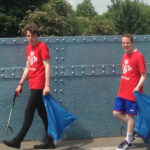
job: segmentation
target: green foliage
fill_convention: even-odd
[[[52,5],[54,6],[56,11],[58,14],[58,15],[67,17],[71,15],[72,15],[73,11],[71,5],[66,2],[68,1],[64,0],[52,0],[48,2],[52,3],[50,4],[54,4]]]
[[[106,35],[117,34],[116,29],[111,19],[103,18],[100,17],[95,11],[94,7],[92,5],[91,0],[84,0],[82,3],[77,6],[76,15],[80,17],[77,17],[79,28],[80,29],[81,29],[79,33],[82,35]]]
[[[112,12],[113,11],[119,9],[122,2],[121,0],[111,0],[112,5],[110,6],[108,6],[108,10]]]
[[[111,20],[110,19],[106,19],[105,17],[105,19],[100,17],[101,16],[95,16],[93,20],[91,22],[89,26],[85,32],[84,35],[115,35],[117,34],[115,26]]]
[[[72,35],[77,35],[75,36],[79,35],[77,36],[83,35],[86,30],[89,26],[90,22],[89,18],[83,17],[74,17],[72,20],[72,24],[71,22],[72,26],[72,32],[73,30]]]
[[[139,3],[139,8],[141,13],[140,14],[139,18],[136,20],[136,24],[134,24],[134,28],[136,29],[134,34],[150,34],[150,6],[146,5],[145,5],[141,3],[140,5]]]
[[[58,36],[91,35],[107,35],[122,34],[127,32],[133,34],[150,34],[150,6],[146,4],[141,0],[111,0],[112,5],[108,6],[108,11],[102,15],[98,15],[95,10],[90,0],[83,0],[83,2],[77,6],[76,13],[72,8],[70,4],[65,0],[21,0],[18,1],[14,0],[0,0],[0,29],[1,27],[0,37],[16,37],[22,35],[24,35],[23,32],[24,27],[29,24],[34,23],[38,25],[41,32],[41,36]]]
[[[41,3],[45,2],[47,0],[40,1],[42,0],[18,0],[20,1],[14,0],[1,0],[0,3],[0,29],[1,27],[0,37],[9,37],[18,36],[18,31],[19,27],[18,26],[21,21],[22,20],[24,16],[26,11],[29,9],[33,9],[38,6],[42,4]]]
[[[114,23],[117,29],[117,32],[120,34],[126,33],[137,34],[150,34],[149,27],[150,22],[148,18],[149,18],[150,6],[148,6],[138,0],[130,1],[132,0],[111,0],[112,2],[112,6],[109,6],[109,15],[107,14],[109,17],[110,18],[112,18],[112,20]]]
[[[80,4],[78,4],[76,12],[76,15],[82,17],[87,17],[91,18],[95,16],[97,14],[91,2],[91,0],[82,0],[84,1]]]
[[[16,17],[9,16],[3,13],[1,13],[0,16],[0,29],[1,27],[0,37],[4,37],[7,36],[11,37],[12,36],[17,35],[17,28],[15,27],[19,24],[17,24],[18,20]]]
[[[20,25],[21,30],[20,31],[20,32],[24,31],[22,29],[27,25],[31,23],[34,23],[38,25],[42,36],[48,36],[52,35],[59,36],[72,35],[72,31],[73,32],[71,27],[72,17],[74,13],[70,5],[64,0],[52,0],[42,5],[40,9],[37,9],[33,11],[28,11],[27,14],[23,20]]]

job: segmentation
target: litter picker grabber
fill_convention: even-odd
[[[6,133],[5,131],[6,135],[8,134],[8,130],[10,130],[11,134],[13,132],[12,127],[9,125],[10,123],[11,118],[14,106],[16,97],[17,95],[16,91],[14,94],[14,96],[12,106],[11,106],[8,120],[6,127]]]

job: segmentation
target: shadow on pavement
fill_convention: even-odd
[[[65,140],[65,139],[56,144],[56,148],[59,148],[57,149],[61,148],[61,150],[85,150],[85,147],[91,143],[93,143],[93,140],[90,132],[86,130],[86,128],[79,124],[77,120],[76,125],[77,129],[75,131],[73,139],[68,140]],[[68,137],[72,137],[73,133],[69,131],[71,131],[71,130],[66,130],[68,131],[65,134],[67,138],[68,139],[70,138]],[[88,137],[88,139],[86,138],[85,140],[84,137]],[[80,135],[81,139],[78,138]],[[72,129],[72,131],[74,130]]]
[[[75,146],[71,146],[73,147],[70,147],[62,149],[63,150],[87,150],[87,148],[80,148]]]
[[[150,150],[150,145],[145,144],[144,142],[139,142],[141,143],[135,143],[133,144],[133,148],[145,148],[145,150]]]
[[[70,140],[65,142],[64,140],[64,145],[62,140],[62,143],[57,144],[56,146],[57,148],[61,148],[61,150],[85,150],[87,149],[83,147],[93,142],[93,140],[92,139],[88,139],[87,141],[87,139],[85,140],[81,139],[83,140]]]

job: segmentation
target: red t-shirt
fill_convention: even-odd
[[[118,96],[128,100],[135,101],[136,101],[134,96],[133,91],[136,86],[138,83],[142,73],[146,72],[146,68],[144,56],[138,51],[136,49],[134,52],[129,54],[125,53],[122,59],[121,67],[122,69],[122,74],[121,78],[120,87],[118,94]],[[143,87],[141,87],[140,90],[140,92],[143,92]]]
[[[46,44],[42,42],[39,42],[36,46],[32,46],[30,43],[27,47],[27,59],[29,63],[29,88],[32,89],[43,89],[45,85],[45,69],[43,64],[43,60],[47,60],[50,59],[49,52],[49,50]]]

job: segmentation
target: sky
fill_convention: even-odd
[[[111,5],[111,3],[112,5],[111,0],[91,0],[92,3],[97,13],[101,14],[107,11],[107,5]],[[76,7],[78,4],[83,2],[83,0],[66,0],[72,5],[73,9],[76,9]],[[144,2],[150,5],[150,0],[143,0]]]

